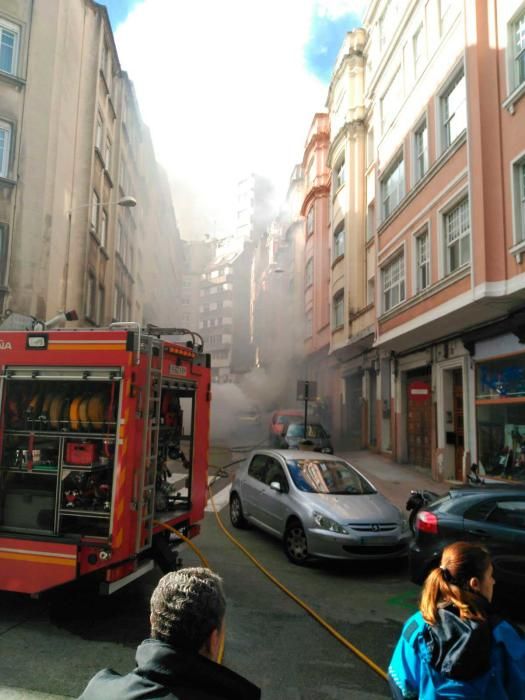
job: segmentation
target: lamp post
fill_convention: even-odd
[[[62,308],[67,309],[67,299],[68,283],[69,269],[70,247],[72,223],[72,216],[73,212],[83,208],[94,207],[109,206],[113,205],[128,208],[136,207],[137,201],[133,196],[125,195],[116,201],[89,203],[77,206],[67,212],[68,220],[68,226],[66,242],[65,258],[62,285]]]

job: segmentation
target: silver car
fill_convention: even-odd
[[[250,523],[282,539],[286,555],[294,563],[303,565],[310,556],[361,560],[398,558],[406,555],[411,537],[407,522],[399,510],[382,495],[375,488],[362,474],[340,457],[296,450],[263,449],[252,452],[237,472],[230,492],[230,518],[233,526],[241,528]]]

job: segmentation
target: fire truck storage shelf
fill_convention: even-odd
[[[26,338],[32,333],[20,331],[0,332],[11,348],[3,351],[0,368],[0,589],[35,593],[96,571],[105,592],[111,592],[151,568],[144,563],[160,551],[159,561],[167,569],[170,564],[165,532],[154,521],[166,522],[189,533],[197,532],[206,501],[210,371],[208,356],[145,333],[137,340],[129,330],[84,331],[53,330],[45,334],[45,349],[32,350]]]

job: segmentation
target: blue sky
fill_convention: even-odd
[[[314,15],[311,27],[311,33],[305,51],[306,66],[314,75],[326,83],[330,81],[336,57],[347,32],[354,28],[360,26],[360,20],[355,14],[349,13],[335,18],[318,14]]]
[[[126,18],[135,5],[139,4],[143,0],[101,0],[101,3],[106,5],[110,18],[113,30],[114,31]]]
[[[307,69],[323,82],[329,83],[336,57],[345,35],[348,31],[360,25],[360,19],[356,14],[351,12],[335,17],[314,11],[311,24],[310,35],[304,50],[304,57]],[[148,0],[105,0],[114,32],[124,22],[134,7]],[[179,0],[171,0],[176,3]]]

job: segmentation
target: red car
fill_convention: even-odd
[[[300,422],[304,417],[304,411],[296,408],[290,409],[278,409],[272,413],[269,430],[269,441],[271,446],[279,445],[279,439],[285,427],[292,423]]]

